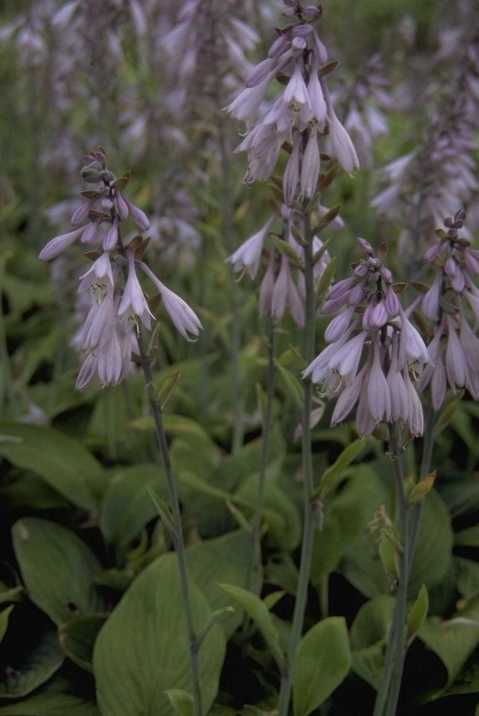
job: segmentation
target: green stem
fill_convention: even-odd
[[[433,447],[434,443],[434,433],[435,413],[431,405],[425,408],[425,421],[423,441],[423,452],[420,471],[420,480],[422,480],[430,473]],[[411,569],[417,540],[418,536],[424,500],[421,500],[415,504],[411,505],[410,512],[409,537],[408,548],[409,552],[408,557],[409,572]]]
[[[287,658],[287,664],[282,673],[278,707],[278,716],[287,716],[290,702],[293,670],[298,648],[302,633],[310,573],[315,523],[311,502],[314,489],[313,480],[310,419],[312,407],[313,385],[308,378],[304,384],[302,451],[303,499],[304,520],[298,586]],[[306,213],[306,202],[303,208],[304,244],[305,301],[304,357],[307,365],[313,360],[314,354],[315,322],[315,303],[311,222],[310,214]]]
[[[404,473],[402,456],[398,436],[399,429],[397,425],[391,428],[392,436],[390,442],[390,448],[394,458],[397,508],[397,526],[402,549],[399,555],[399,584],[397,592],[392,624],[389,635],[384,669],[377,697],[373,716],[395,716],[401,683],[405,655],[406,651],[405,632],[407,608],[407,596],[409,576],[409,569],[408,565],[409,553],[408,545],[407,500],[404,483]]]
[[[147,390],[148,397],[153,415],[158,445],[164,467],[171,510],[173,518],[173,527],[172,538],[176,553],[178,564],[181,593],[189,643],[190,670],[193,690],[194,716],[202,716],[198,655],[188,580],[186,554],[181,518],[180,507],[176,484],[171,465],[166,435],[164,428],[161,409],[158,404],[154,390]],[[147,354],[143,336],[140,329],[139,334],[139,344],[141,363],[147,386],[153,386],[153,376],[150,359]]]
[[[262,586],[262,565],[261,536],[262,516],[264,505],[266,481],[266,471],[270,440],[272,411],[274,396],[275,370],[274,363],[275,341],[275,329],[274,318],[270,315],[268,323],[268,331],[267,335],[268,349],[267,384],[267,391],[263,422],[261,454],[259,472],[259,479],[255,507],[255,511],[252,522],[251,537],[253,552],[253,562],[249,574],[249,584],[248,589],[260,595]]]

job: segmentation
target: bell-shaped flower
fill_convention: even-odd
[[[84,226],[73,231],[59,236],[49,241],[39,254],[39,258],[42,260],[51,260],[59,256],[62,252],[76,241],[80,237],[84,230]]]
[[[189,341],[193,340],[191,336],[195,337],[199,335],[199,331],[202,327],[200,320],[194,312],[185,301],[172,291],[167,288],[153,273],[145,263],[139,262],[139,266],[155,285],[161,296],[163,304],[173,323],[178,331],[185,339]]]
[[[121,320],[128,325],[136,322],[137,316],[148,330],[151,326],[151,318],[153,315],[149,308],[143,291],[136,274],[134,252],[131,250],[127,250],[128,272],[128,276],[118,310],[118,315]]]

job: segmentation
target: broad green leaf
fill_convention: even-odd
[[[168,689],[166,692],[175,711],[179,716],[194,716],[194,703],[192,695],[185,691],[180,689]]]
[[[344,449],[336,460],[322,475],[319,486],[315,491],[311,499],[312,503],[315,499],[319,499],[337,478],[341,475],[344,470],[358,455],[365,448],[365,441],[362,439],[358,439],[349,445]]]
[[[321,621],[309,630],[300,642],[294,666],[292,683],[294,716],[306,716],[321,705],[341,683],[348,673],[351,665],[351,655],[346,620],[342,617],[331,617]]]
[[[407,618],[407,634],[406,638],[408,642],[414,638],[424,622],[427,616],[429,608],[429,599],[427,590],[424,584],[422,586],[416,600],[410,609]]]
[[[378,465],[378,475],[369,470],[369,491],[368,497],[361,497],[358,490],[358,502],[363,501],[364,509],[369,513],[364,521],[364,525],[348,549],[344,552],[341,564],[341,570],[346,578],[362,593],[368,597],[389,592],[390,586],[378,556],[378,533],[372,531],[368,525],[383,504],[389,516],[394,515],[394,487],[391,472],[393,468],[389,461],[385,460]],[[424,499],[423,509],[417,545],[412,567],[408,593],[411,598],[415,598],[422,584],[425,584],[428,590],[440,581],[449,570],[452,557],[453,535],[448,511],[436,490],[432,489]],[[365,492],[368,486],[363,482]]]
[[[66,716],[101,716],[96,704],[74,695],[69,692],[68,684],[62,680],[57,679],[52,682],[41,692],[19,702],[0,707],[0,716]]]
[[[201,542],[194,546],[187,548],[187,559],[191,577],[205,596],[212,611],[217,611],[232,604],[231,600],[219,586],[218,582],[225,580],[230,584],[243,587],[247,584],[248,576],[252,563],[251,538],[242,530],[236,530],[223,536]],[[223,620],[221,624],[229,637],[242,621],[242,615],[240,609],[235,609],[235,613]]]
[[[473,547],[479,547],[479,524],[476,524],[471,527],[465,529],[455,534],[455,544],[460,546]]]
[[[219,586],[239,604],[253,621],[262,634],[270,649],[272,655],[280,668],[283,664],[284,660],[284,655],[281,649],[278,630],[275,625],[271,614],[266,606],[258,596],[246,590],[236,586],[222,583]]]
[[[8,623],[9,617],[15,605],[13,604],[0,611],[0,643],[1,643],[6,632],[8,627]]]
[[[12,507],[19,507],[40,510],[49,509],[70,508],[71,503],[54,489],[40,476],[32,472],[22,469],[15,469],[13,473],[6,484],[0,487],[0,499],[5,501]]]
[[[352,670],[375,689],[379,688],[383,668],[386,643],[386,638],[392,618],[395,600],[393,596],[384,594],[376,596],[361,607],[352,625],[350,634],[352,653]]]
[[[12,529],[14,549],[28,593],[33,602],[41,609],[58,625],[69,622],[75,614],[86,615],[102,611],[102,602],[95,588],[95,580],[101,575],[102,569],[94,554],[73,532],[51,521],[28,517],[16,522]]]
[[[106,474],[98,461],[85,449],[81,443],[51,428],[15,423],[0,423],[0,435],[15,438],[15,442],[0,440],[0,455],[5,457],[16,466],[32,471],[40,476],[53,488],[79,508],[86,510],[97,508],[99,504],[99,499],[106,486]]]
[[[378,691],[380,686],[384,666],[386,645],[385,640],[380,641],[352,652],[352,670],[375,690]]]
[[[263,520],[266,524],[268,537],[281,549],[292,550],[299,544],[301,537],[301,517],[297,506],[275,482],[267,481],[265,485],[264,498],[264,507]],[[233,501],[239,497],[251,506],[252,513],[254,511],[257,495],[259,475],[255,474],[247,478],[235,495]]]
[[[454,559],[457,569],[457,575],[456,582],[459,593],[464,597],[468,597],[476,593],[479,593],[479,564],[475,561],[470,560],[463,558],[455,557]]]
[[[422,626],[417,636],[437,655],[444,665],[447,671],[447,681],[445,688],[449,687],[462,669],[467,660],[479,643],[479,599],[476,599],[450,619],[443,621],[438,617],[429,617]]]
[[[375,512],[386,499],[387,495],[384,485],[380,484],[373,472],[367,467],[359,465],[350,479],[345,484],[340,492],[326,497],[324,503],[324,523],[321,531],[316,530],[314,538],[311,578],[315,585],[319,585],[323,577],[337,568],[343,555],[347,553],[360,535],[368,538],[369,534],[366,530],[366,526],[372,518]],[[378,562],[377,553],[377,543],[372,542],[366,549],[374,550],[376,563]],[[378,576],[382,585],[386,586],[387,581],[381,569]],[[349,559],[345,563],[347,571],[350,571]],[[364,575],[364,582],[370,575]]]
[[[92,615],[84,617],[79,617],[67,623],[60,626],[58,630],[58,638],[65,654],[76,664],[87,671],[93,673],[93,649],[96,638],[107,617],[106,613],[101,615]]]
[[[170,689],[181,689],[191,693],[189,665],[189,647],[183,610],[176,557],[172,554],[165,554],[148,566],[132,584],[98,635],[94,651],[94,671],[96,679],[98,703],[103,716],[173,716],[175,712],[166,693]],[[225,639],[221,626],[215,625],[208,633],[199,652],[200,681],[204,713],[208,712],[216,694],[225,651]],[[205,598],[194,582],[190,579],[190,596],[195,630],[198,631],[208,618],[210,610]]]
[[[119,471],[111,481],[107,489],[100,511],[100,528],[106,541],[121,549],[127,546],[132,540],[136,538],[147,523],[158,515],[155,505],[147,489],[150,486],[162,499],[166,499],[166,489],[163,469],[156,465],[145,464],[125,468]]]
[[[64,660],[64,655],[60,647],[56,634],[50,632],[45,634],[39,644],[32,651],[25,661],[18,669],[10,675],[2,675],[0,682],[0,698],[15,699],[24,697],[47,681],[60,667]]]

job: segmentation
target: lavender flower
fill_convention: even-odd
[[[327,328],[325,337],[329,344],[312,362],[303,373],[304,378],[311,376],[312,382],[322,384],[324,394],[338,399],[332,418],[332,426],[342,422],[357,404],[356,422],[359,435],[368,435],[381,423],[399,422],[406,426],[412,435],[421,435],[423,430],[423,414],[420,402],[411,378],[415,379],[431,361],[427,348],[400,305],[392,281],[391,273],[375,255],[370,244],[362,239],[358,239],[359,246],[366,253],[367,259],[353,266],[354,276],[344,280],[332,287],[328,293],[322,312],[327,315],[337,313]]]
[[[427,319],[433,322],[432,334],[429,345],[429,351],[435,367],[427,367],[418,383],[418,389],[422,391],[430,387],[431,403],[435,410],[439,410],[444,400],[448,384],[454,392],[461,388],[466,388],[475,401],[479,401],[479,341],[477,334],[479,323],[479,290],[475,284],[479,271],[479,250],[471,248],[470,241],[460,234],[464,226],[466,214],[462,209],[456,213],[454,218],[449,217],[443,222],[448,231],[438,230],[439,241],[426,252],[425,258],[432,263],[435,273],[434,282],[422,299],[422,310]],[[472,328],[467,318],[468,306],[472,314]]]
[[[326,84],[318,76],[319,69],[327,60],[327,52],[313,24],[321,15],[321,9],[306,7],[298,0],[282,13],[288,17],[296,16],[296,20],[282,30],[277,30],[278,37],[270,48],[268,58],[264,60],[251,71],[246,79],[246,88],[226,109],[231,115],[245,122],[248,132],[236,151],[247,151],[249,156],[249,166],[244,179],[247,184],[256,180],[265,181],[270,176],[277,162],[281,148],[287,141],[293,145],[283,180],[283,191],[286,203],[291,205],[296,198],[311,198],[315,193],[320,170],[318,138],[328,125],[333,153],[346,171],[353,172],[359,165],[357,155],[348,133],[337,117]],[[271,80],[279,74],[289,77],[282,92],[269,106],[265,106],[264,98]],[[304,140],[306,148],[303,154],[299,149]]]
[[[160,292],[166,309],[181,335],[190,340],[189,334],[197,337],[201,324],[196,315],[185,302],[161,283],[145,263],[137,258],[136,251],[142,254],[147,245],[141,237],[137,237],[125,248],[121,236],[121,225],[130,215],[139,228],[146,229],[149,225],[149,220],[144,212],[137,207],[123,193],[128,183],[129,173],[117,180],[107,168],[106,152],[100,147],[86,156],[82,176],[89,185],[98,185],[99,189],[82,192],[87,202],[73,212],[72,222],[78,224],[87,220],[87,224],[50,241],[39,255],[44,260],[56,257],[77,240],[95,245],[104,251],[98,254],[89,270],[81,276],[78,290],[82,294],[89,293],[91,303],[82,328],[75,337],[75,342],[86,355],[77,380],[77,388],[82,389],[96,376],[103,385],[115,385],[123,380],[132,367],[131,356],[133,351],[138,353],[139,321],[149,330],[152,314],[136,273],[136,266],[140,267],[153,282]],[[119,271],[117,258],[125,265],[125,284],[123,288],[116,287]],[[102,224],[107,224],[109,228],[104,232]]]
[[[267,269],[261,283],[259,297],[259,311],[261,316],[270,315],[279,321],[289,310],[297,326],[304,326],[304,303],[305,291],[303,271],[304,261],[303,250],[294,237],[295,230],[300,230],[302,225],[302,215],[300,209],[293,209],[285,203],[268,220],[261,230],[249,239],[226,260],[233,265],[233,270],[237,272],[247,270],[253,279],[257,274],[268,232],[276,219],[281,218],[283,222],[283,238],[290,250],[289,255],[279,255],[275,249],[271,250]],[[328,253],[323,250],[323,243],[318,236],[313,236],[313,253],[323,252],[314,267],[314,279],[317,286],[330,259]],[[341,219],[336,217],[337,221],[330,224],[332,230],[341,230],[344,226]],[[318,205],[318,213],[321,217],[328,211],[325,207]]]

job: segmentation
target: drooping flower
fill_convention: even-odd
[[[353,266],[354,276],[343,280],[330,289],[322,312],[326,314],[337,313],[326,330],[325,338],[329,345],[310,363],[302,376],[322,385],[323,392],[330,398],[338,398],[332,418],[333,426],[343,421],[357,404],[356,422],[359,435],[368,435],[381,423],[400,423],[407,426],[412,435],[422,435],[423,425],[422,408],[413,382],[431,362],[426,346],[399,303],[392,282],[391,273],[374,254],[370,243],[358,238],[359,247],[367,254],[367,259]]]

